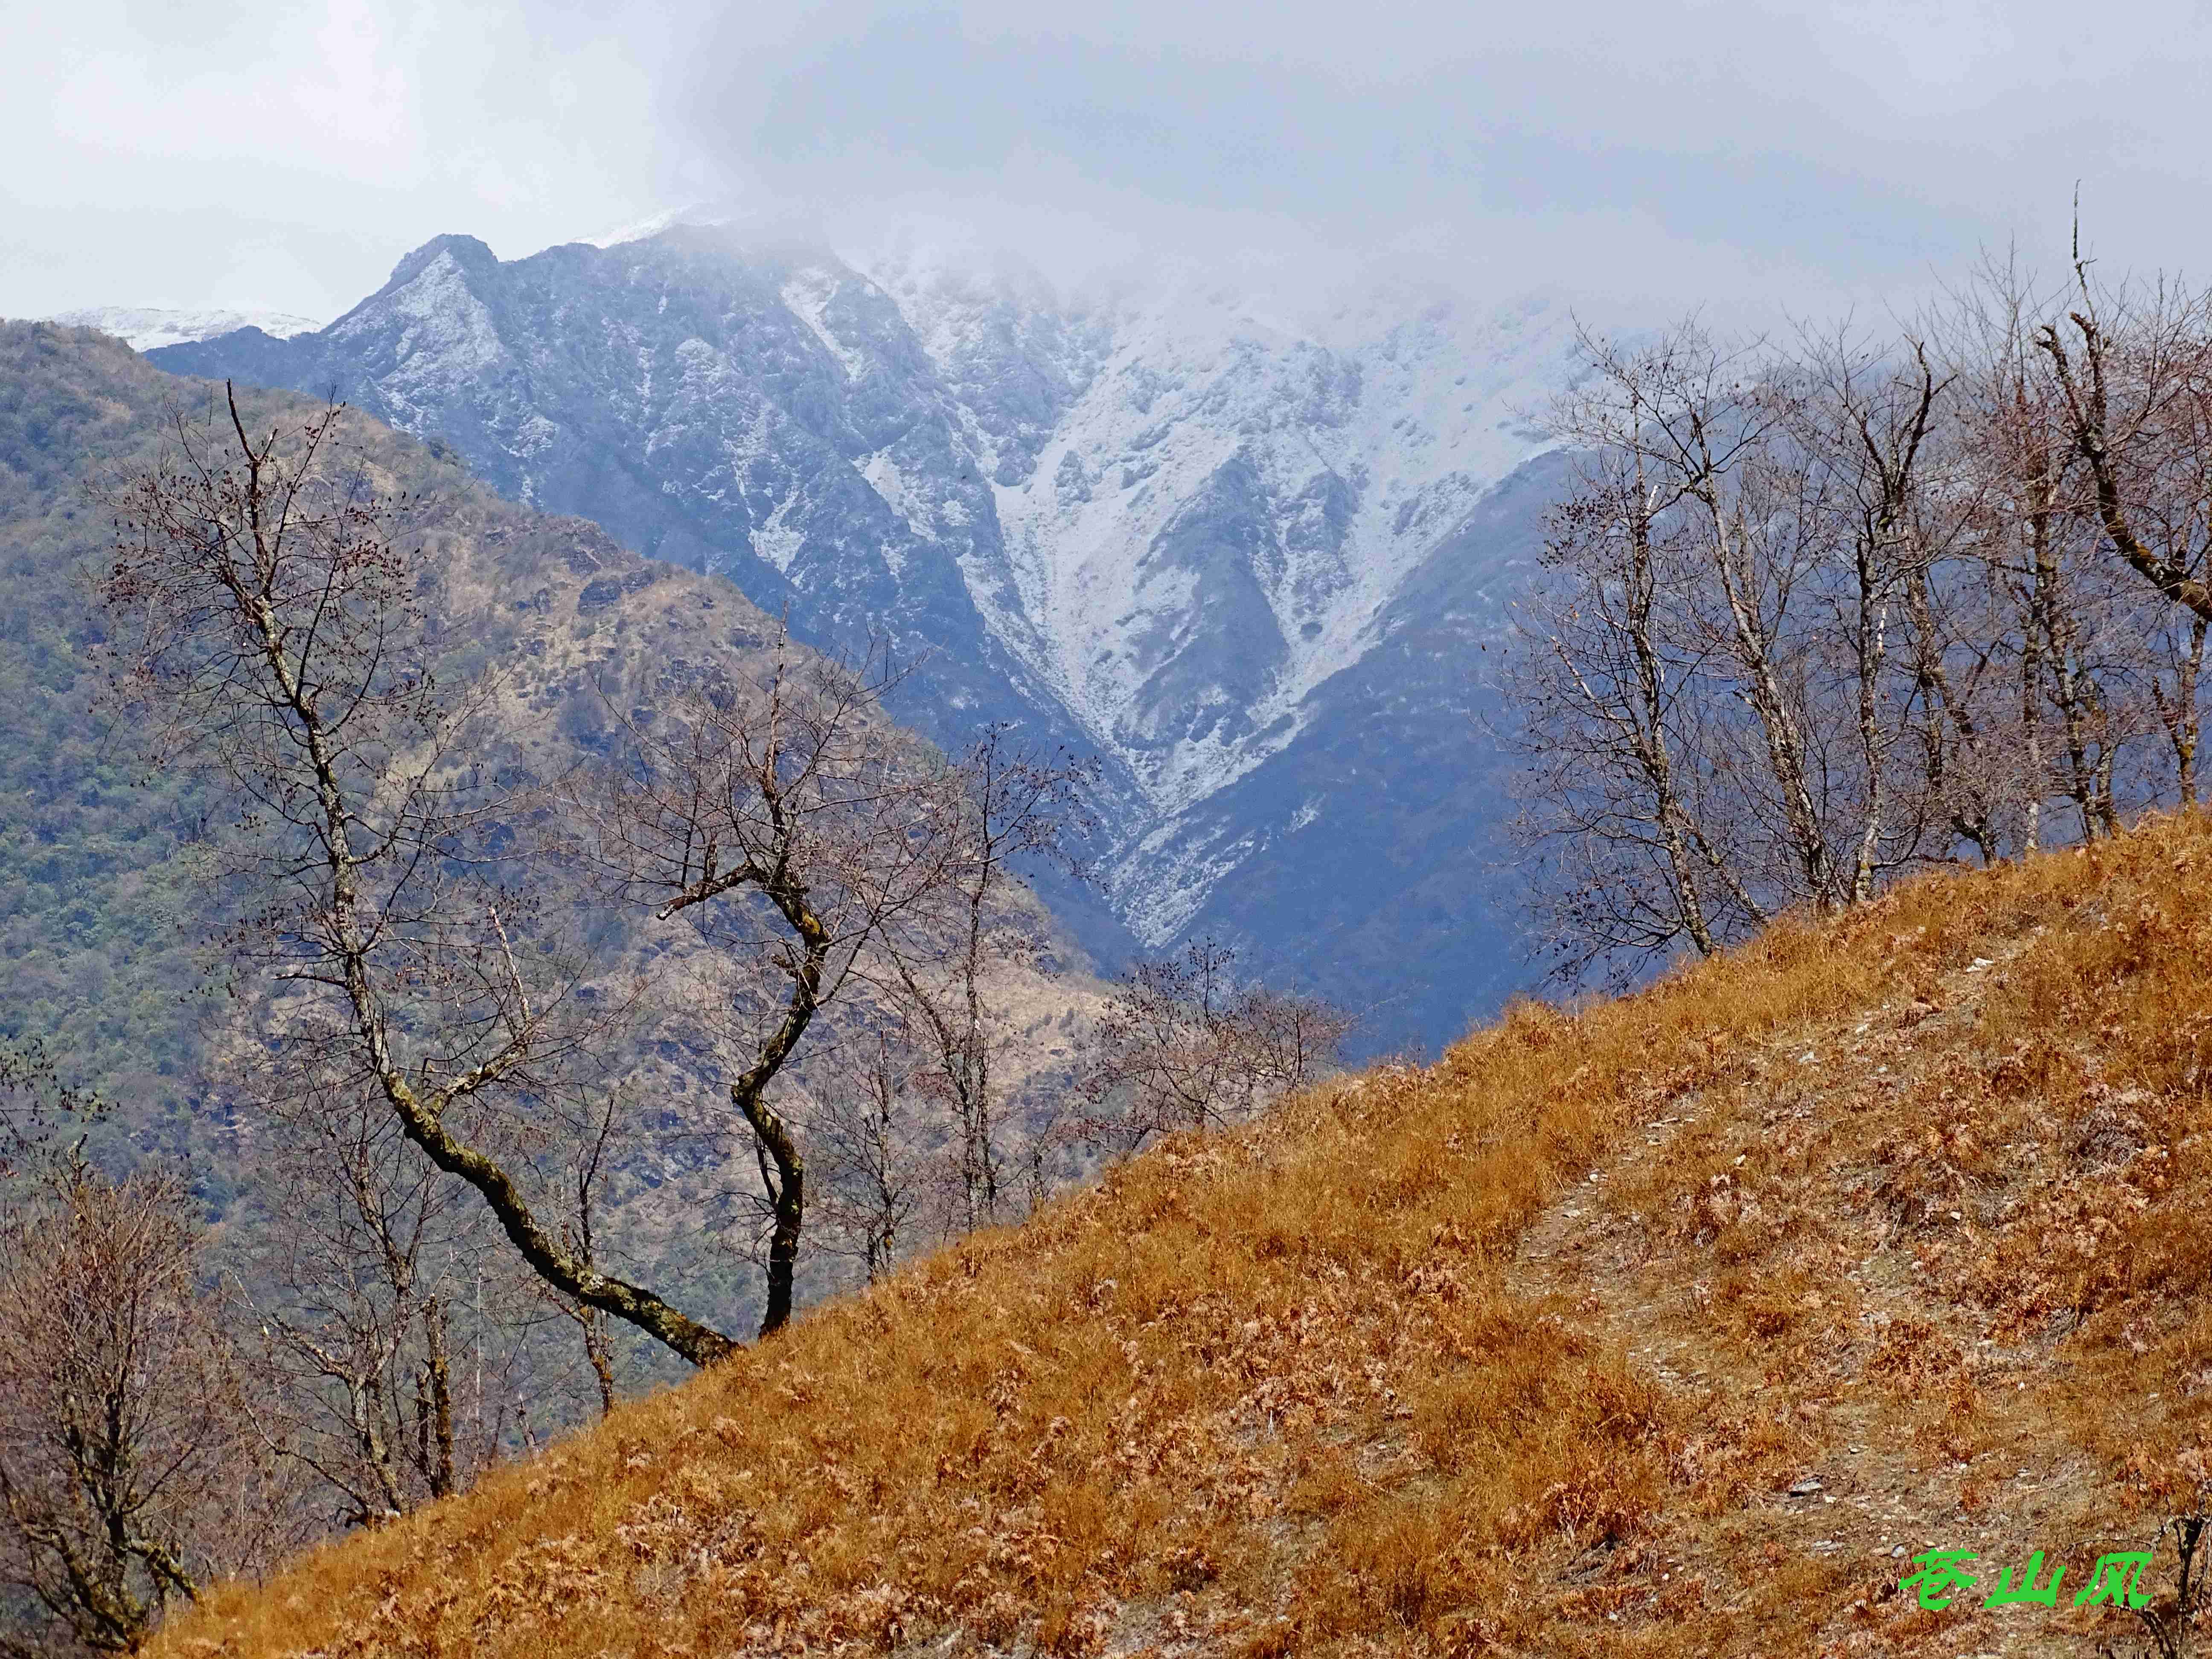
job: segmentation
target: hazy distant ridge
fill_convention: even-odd
[[[135,349],[143,351],[209,339],[251,327],[279,339],[314,331],[324,325],[313,319],[279,312],[110,307],[96,307],[73,310],[44,319],[71,326],[91,327],[120,338]]]

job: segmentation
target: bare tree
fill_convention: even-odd
[[[2166,616],[2141,619],[2135,632],[2145,647],[2140,669],[2156,724],[2172,752],[2178,798],[2193,803],[2197,795],[2198,693],[2206,633],[2212,625],[2212,293],[2198,293],[2160,278],[2147,287],[2102,284],[2081,251],[2077,219],[2072,262],[2073,288],[2065,319],[2037,326],[2033,340],[2051,380],[2054,436],[2087,471],[2090,500],[2081,505],[2104,547],[2171,608]],[[2095,804],[2100,825],[2108,834],[2113,827],[2108,758],[2098,778],[2105,797]],[[2094,714],[2110,723],[2100,703]]]
[[[569,1152],[565,1175],[571,1201],[571,1220],[564,1228],[563,1243],[584,1263],[597,1263],[599,1247],[597,1219],[617,1147],[623,1091],[617,1088],[586,1094],[567,1142]],[[619,1398],[613,1349],[605,1310],[563,1296],[549,1285],[541,1287],[545,1300],[579,1329],[584,1352],[596,1385],[602,1418],[611,1414]]]
[[[269,1384],[254,1423],[270,1453],[295,1462],[339,1500],[338,1525],[371,1525],[466,1488],[502,1454],[514,1424],[504,1403],[525,1376],[538,1304],[523,1285],[543,1281],[489,1249],[489,1216],[469,1188],[421,1159],[381,1101],[348,1087],[342,1075],[296,1073],[282,1097],[264,1102],[263,1184],[283,1197],[265,1207],[231,1275],[231,1297],[255,1331]],[[542,1377],[527,1376],[532,1394],[544,1392]]]
[[[1942,402],[1953,377],[1935,368],[1924,341],[1908,338],[1898,353],[1844,331],[1804,339],[1785,413],[1793,464],[1826,485],[1801,494],[1824,504],[1829,522],[1815,528],[1827,568],[1815,572],[1814,632],[1841,657],[1840,699],[1847,706],[1849,739],[1838,745],[1838,786],[1822,791],[1850,813],[1838,826],[1835,901],[1857,904],[1873,896],[1879,878],[1927,856],[1931,812],[1941,812],[1943,708],[1935,700],[1948,679],[1937,641],[1919,638],[1919,625],[1929,624],[1930,574],[1962,534],[1966,520],[1957,490],[1930,489],[1927,474],[1937,459]]]
[[[64,1119],[92,1120],[105,1112],[106,1103],[92,1092],[66,1082],[42,1044],[34,1038],[0,1044],[0,1179],[13,1175],[19,1162]]]
[[[2044,780],[2013,672],[2020,618],[2015,588],[2002,562],[1988,557],[1987,544],[2002,491],[1994,486],[1974,441],[1976,370],[1951,361],[1946,365],[1936,429],[1920,441],[1936,448],[1932,482],[1913,491],[1901,529],[1906,537],[1897,582],[1905,629],[1899,647],[1911,672],[1927,805],[1984,865],[1994,863],[2022,836],[2032,834]],[[1929,347],[1917,338],[1911,343],[1915,365],[1927,374]]]
[[[895,1020],[879,1019],[829,1054],[809,1087],[815,1101],[814,1125],[821,1149],[818,1201],[826,1249],[859,1261],[867,1283],[876,1283],[902,1256],[932,1209],[944,1210],[965,1172],[956,1136],[932,1135],[927,1097],[915,1085],[915,1074],[929,1065]]]
[[[1588,348],[1601,377],[1617,389],[1612,442],[1632,449],[1667,482],[1686,546],[1703,564],[1699,616],[1710,652],[1730,664],[1736,695],[1752,710],[1772,792],[1746,799],[1767,847],[1766,873],[1786,891],[1826,907],[1838,899],[1838,861],[1815,799],[1814,738],[1803,688],[1797,608],[1823,550],[1820,534],[1828,507],[1826,473],[1791,464],[1778,441],[1787,412],[1767,370],[1747,349],[1726,346],[1687,323],[1653,349],[1627,356],[1608,343],[1591,340]],[[1633,385],[1641,421],[1619,404],[1618,392]]]
[[[898,930],[923,927],[946,890],[959,850],[959,794],[944,769],[881,716],[887,676],[779,650],[774,666],[754,683],[726,681],[672,694],[649,725],[630,725],[620,761],[580,802],[593,821],[592,857],[618,893],[664,922],[682,919],[703,947],[697,1015],[738,1056],[728,1097],[750,1132],[764,1194],[768,1236],[763,1336],[788,1322],[806,1206],[806,1167],[799,1121],[769,1097],[818,1014],[854,982],[864,957]]]
[[[1007,1174],[1003,1135],[1006,1081],[995,1067],[1006,1039],[1003,1019],[992,1004],[992,980],[1011,968],[1036,968],[1046,949],[1041,911],[1022,884],[1018,869],[1026,860],[1064,859],[1068,836],[1081,828],[1080,791],[1097,769],[1062,754],[1042,756],[1020,746],[1005,723],[993,723],[952,769],[957,837],[937,901],[942,919],[927,927],[885,930],[869,968],[875,981],[907,1011],[908,1023],[934,1062],[931,1080],[950,1109],[956,1126],[961,1218],[970,1228],[998,1219]]]
[[[1232,1005],[1232,1016],[1248,1068],[1261,1092],[1279,1094],[1309,1084],[1340,1062],[1344,1043],[1359,1023],[1352,1014],[1317,997],[1256,984],[1246,986]]]
[[[1511,683],[1523,721],[1513,741],[1527,762],[1518,835],[1546,860],[1540,900],[1559,971],[1572,979],[1601,963],[1617,975],[1683,945],[1708,954],[1793,902],[1826,907],[1863,901],[1883,875],[1928,855],[1926,664],[1896,640],[1931,557],[1923,472],[1941,386],[1923,353],[1899,366],[1847,335],[1812,342],[1802,362],[1720,342],[1689,324],[1632,347],[1585,336],[1589,376],[1554,404],[1548,424],[1583,454],[1575,489],[1553,513],[1543,582],[1522,612]]]
[[[1964,440],[1984,480],[1981,556],[2008,595],[2012,619],[1995,631],[2002,650],[2017,655],[2025,847],[2050,838],[2039,797],[2054,793],[2071,804],[2083,836],[2116,835],[2128,805],[2159,794],[2150,750],[2161,743],[2172,760],[2176,785],[2192,787],[2197,692],[2189,611],[2169,607],[2100,546],[2106,540],[2105,490],[2083,451],[2074,389],[2051,326],[2036,321],[2052,305],[2008,264],[1985,268],[1960,307],[1966,319]],[[2160,416],[2148,426],[2136,398],[2124,446],[2136,518],[2172,522],[2178,544],[2186,542],[2201,492],[2164,447],[2168,418],[2189,413],[2176,362],[2182,353],[2170,339],[2152,356],[2167,385]],[[2108,464],[2108,484],[2121,482],[2124,469]]]
[[[251,434],[234,395],[217,420],[177,422],[173,456],[115,496],[116,556],[100,588],[125,647],[116,692],[155,755],[205,766],[228,787],[242,811],[233,873],[250,907],[230,939],[243,963],[280,989],[291,1005],[273,1034],[280,1048],[346,1058],[354,1084],[381,1101],[403,1133],[439,1170],[474,1188],[525,1263],[563,1297],[631,1323],[697,1365],[729,1354],[732,1341],[653,1293],[582,1260],[536,1212],[521,1179],[488,1148],[498,1124],[527,1117],[569,1058],[605,1038],[571,994],[581,971],[542,948],[509,841],[531,805],[484,778],[476,754],[490,710],[490,683],[440,684],[416,597],[418,571],[398,539],[411,503],[378,498],[365,465],[342,443],[337,409],[293,434]]]
[[[1317,999],[1237,984],[1230,973],[1235,953],[1208,938],[1193,942],[1177,957],[1137,963],[1120,981],[1091,1035],[1080,1084],[1091,1103],[1088,1134],[1113,1153],[1128,1154],[1158,1135],[1182,1129],[1225,1126],[1243,1121],[1272,1099],[1312,1081],[1334,1063],[1354,1020]]]
[[[1684,598],[1692,568],[1661,514],[1668,503],[1637,453],[1596,446],[1584,453],[1574,491],[1551,511],[1542,580],[1516,611],[1519,645],[1509,687],[1521,721],[1504,738],[1526,762],[1522,806],[1513,824],[1517,837],[1547,862],[1551,878],[1540,887],[1547,939],[1559,972],[1572,979],[1603,959],[1663,955],[1681,939],[1705,955],[1765,918],[1709,830],[1711,778],[1699,743],[1700,699],[1711,694],[1710,652],[1685,626]],[[1629,387],[1632,418],[1638,392]]]
[[[1795,393],[1757,347],[1727,344],[1686,322],[1657,340],[1632,348],[1585,335],[1589,376],[1554,408],[1553,428],[1580,447],[1617,454],[1635,480],[1645,543],[1664,543],[1680,561],[1684,578],[1668,611],[1674,652],[1696,658],[1709,689],[1692,701],[1676,696],[1674,707],[1700,725],[1699,757],[1722,790],[1699,817],[1717,873],[1734,884],[1737,905],[1760,915],[1802,899],[1824,907],[1848,899],[1850,863],[1836,845],[1830,748],[1813,704],[1820,669],[1806,613],[1819,602],[1835,517],[1837,479],[1790,438]],[[1748,722],[1728,718],[1736,707],[1749,712]],[[1634,699],[1648,711],[1652,699],[1638,689]]]
[[[2076,304],[2066,316],[2071,331],[2054,321],[2037,330],[2034,343],[2047,358],[2063,403],[2066,433],[2093,479],[2097,517],[2111,550],[2167,600],[2212,622],[2212,587],[2203,578],[2203,550],[2193,517],[2161,514],[2158,503],[2179,461],[2185,492],[2194,493],[2200,466],[2185,447],[2194,422],[2171,417],[2202,396],[2212,364],[2212,299],[2160,281],[2147,293],[2100,288],[2081,251],[2077,213],[2072,261]]]
[[[0,1214],[0,1582],[27,1596],[48,1620],[43,1640],[30,1644],[0,1636],[0,1651],[136,1651],[172,1601],[194,1600],[212,1574],[264,1565],[279,1546],[283,1507],[260,1477],[266,1472],[245,1431],[249,1401],[202,1284],[202,1240],[185,1193],[173,1178],[151,1174],[114,1183],[73,1156],[48,1167],[33,1198]]]
[[[2052,699],[2051,663],[2070,658],[2075,613],[2066,592],[2071,485],[2047,386],[2028,341],[2038,300],[2015,264],[1990,263],[1959,300],[1949,324],[1957,385],[1959,441],[1977,477],[1976,555],[1987,576],[1984,604],[1967,608],[1963,627],[1949,629],[1936,649],[1970,655],[1963,680],[1936,665],[1955,744],[1939,762],[1950,785],[1960,760],[1970,769],[1963,799],[1953,791],[1953,822],[1989,856],[2002,837],[2007,797],[2017,816],[2016,846],[2033,851],[2046,838],[2043,809],[2055,772],[2046,721]],[[2063,717],[2079,709],[2070,670],[2061,670],[2055,687]],[[2010,691],[1977,708],[1973,690],[2008,684]],[[1990,754],[2008,751],[2017,758],[2011,769],[1990,764]]]

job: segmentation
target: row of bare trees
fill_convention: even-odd
[[[2047,294],[2009,268],[1990,267],[1940,313],[1890,335],[1805,331],[1787,347],[1722,341],[1692,321],[1632,342],[1585,337],[1586,374],[1552,410],[1551,428],[1579,453],[1576,485],[1553,514],[1542,579],[1522,610],[1510,688],[1528,785],[1517,829],[1542,867],[1542,927],[1562,975],[1625,974],[1683,951],[1710,954],[1794,905],[1832,909],[1863,902],[1900,872],[1960,858],[1990,862],[2063,838],[2109,836],[2143,805],[2197,800],[2201,673],[2212,607],[2212,294],[2105,283],[2078,258],[2066,286]]]
[[[502,1251],[463,1250],[471,1218],[417,1171],[386,1172],[375,1127],[357,1112],[339,1118],[318,1147],[338,1160],[323,1168],[283,1158],[270,1176],[295,1177],[258,1214],[211,1230],[179,1172],[153,1167],[112,1178],[72,1146],[24,1148],[0,1213],[0,1655],[135,1651],[167,1607],[224,1575],[262,1572],[330,1530],[378,1522],[465,1487],[494,1462],[530,1443],[533,1408],[545,1428],[575,1419],[571,1357]],[[244,1249],[228,1249],[224,1231],[248,1231]]]

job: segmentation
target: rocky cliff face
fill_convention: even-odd
[[[1542,505],[1543,441],[1516,416],[1563,377],[1571,336],[1563,311],[1537,302],[1482,318],[1437,310],[1337,325],[1327,343],[1203,290],[1079,307],[1060,304],[1036,282],[902,258],[864,274],[821,249],[749,245],[718,230],[682,227],[607,248],[577,243],[504,264],[471,238],[444,236],[407,256],[381,290],[325,330],[281,340],[252,328],[151,354],[165,368],[335,394],[452,450],[511,499],[592,518],[637,551],[726,576],[811,642],[855,650],[874,635],[915,668],[895,706],[951,747],[990,719],[1103,758],[1095,890],[1054,896],[1096,948],[1164,947],[1209,930],[1242,946],[1249,962],[1375,1011],[1370,1041],[1446,1040],[1497,999],[1506,979],[1487,836],[1498,799],[1473,716],[1481,641],[1493,634]]]

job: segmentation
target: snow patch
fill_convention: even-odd
[[[338,340],[384,329],[386,317],[398,316],[403,325],[393,354],[394,368],[377,382],[391,422],[411,432],[422,428],[426,407],[439,402],[456,386],[483,384],[507,355],[491,313],[469,287],[466,273],[450,250],[443,250],[399,289],[386,296],[383,314],[360,308],[333,325],[329,334]]]
[[[797,526],[789,525],[785,521],[798,498],[794,494],[780,501],[763,524],[755,526],[750,538],[755,553],[781,573],[787,574],[796,556],[804,544],[804,532]]]
[[[927,519],[917,514],[910,500],[906,480],[889,452],[880,452],[854,463],[856,470],[891,510],[919,533],[927,535],[928,528]]]
[[[824,321],[828,305],[837,293],[840,283],[836,275],[817,269],[794,273],[782,286],[779,294],[785,305],[804,322],[843,369],[848,380],[859,379],[867,365],[865,354],[839,340]]]
[[[1188,833],[1186,823],[1172,820],[1153,830],[1125,851],[1107,878],[1106,889],[1135,937],[1149,950],[1160,950],[1170,945],[1202,908],[1213,888],[1260,849],[1260,839],[1249,832],[1224,840],[1224,825],[1194,845],[1177,845],[1178,838]]]

